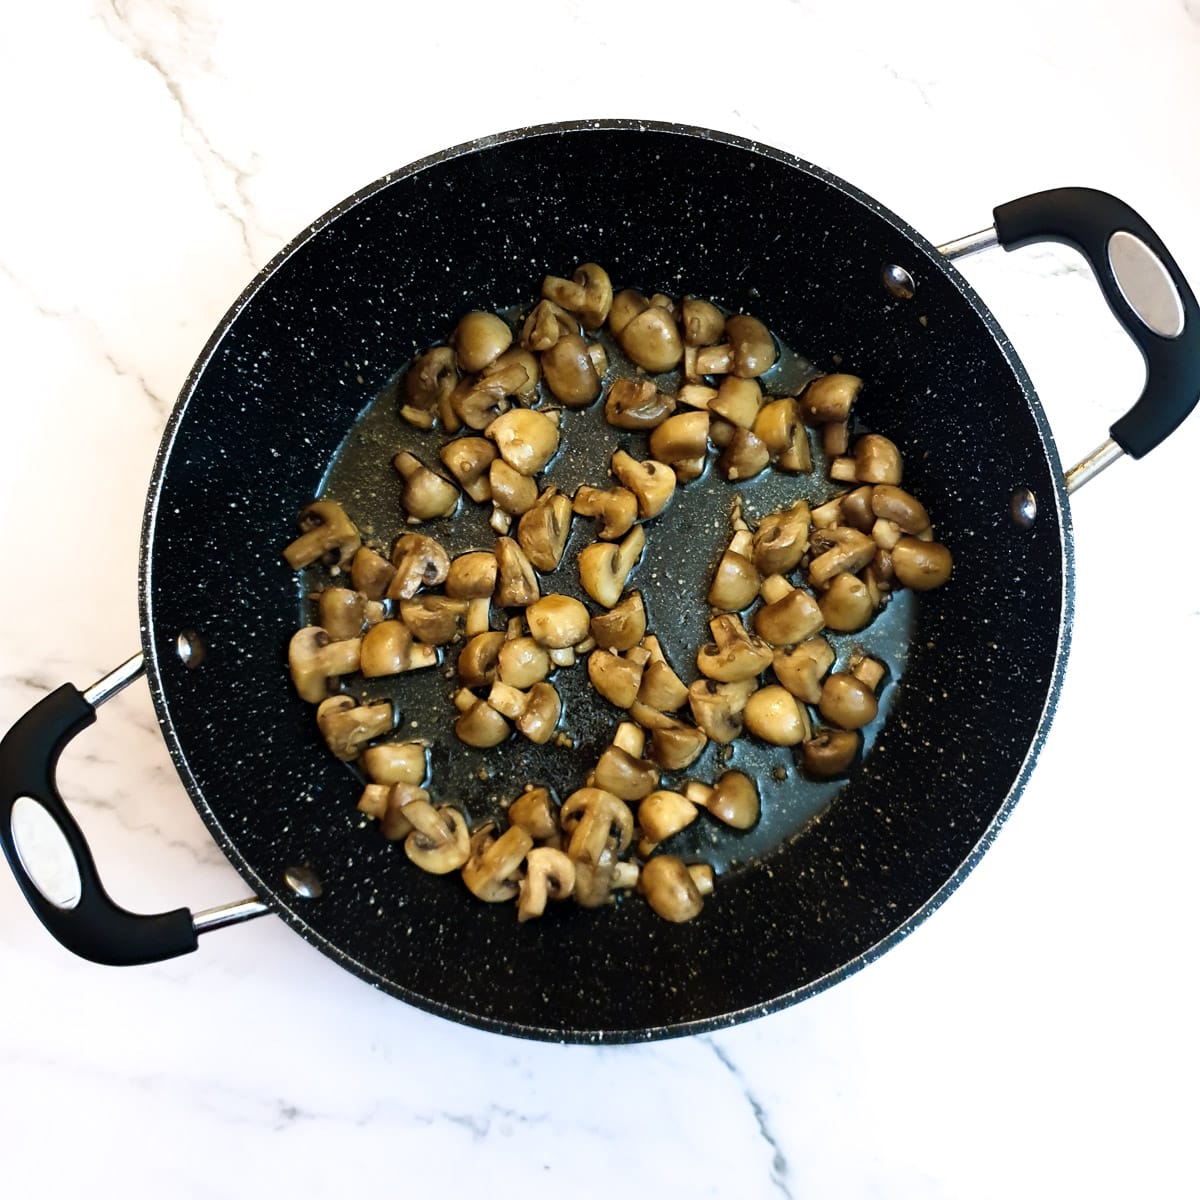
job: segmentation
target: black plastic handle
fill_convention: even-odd
[[[1146,363],[1147,377],[1143,392],[1131,410],[1111,426],[1110,435],[1120,448],[1135,459],[1143,456],[1168,437],[1192,411],[1200,397],[1200,306],[1169,251],[1144,219],[1124,202],[1102,191],[1084,188],[1064,188],[1039,192],[1005,204],[993,210],[998,241],[1007,250],[1035,242],[1056,241],[1073,245],[1085,255],[1115,316],[1141,350]],[[1124,295],[1110,263],[1110,244],[1115,233],[1131,233],[1155,254],[1173,283],[1183,310],[1183,329],[1174,336],[1165,336],[1148,327]]]
[[[190,911],[185,908],[157,915],[138,915],[121,908],[108,896],[101,882],[85,837],[61,798],[54,777],[59,756],[70,739],[95,721],[95,710],[75,687],[66,684],[44,698],[12,727],[0,743],[0,843],[24,894],[43,924],[65,948],[84,958],[107,965],[136,965],[174,957],[197,949],[197,938]],[[35,800],[54,818],[73,854],[80,878],[81,896],[73,908],[61,907],[43,895],[20,861],[12,830],[13,805],[23,795]]]

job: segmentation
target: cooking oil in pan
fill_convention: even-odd
[[[425,739],[430,746],[431,791],[436,801],[460,806],[473,824],[496,818],[527,784],[548,786],[561,800],[581,785],[624,715],[590,687],[584,658],[550,676],[564,703],[559,735],[540,747],[515,734],[501,746],[481,751],[461,744],[454,735],[457,644],[444,648],[440,667],[372,681],[348,676],[342,686],[361,700],[393,700],[401,715],[394,739]],[[678,487],[665,512],[646,523],[647,546],[627,588],[643,593],[648,631],[658,637],[672,666],[685,682],[695,677],[695,650],[709,640],[707,594],[715,566],[730,537],[733,502],[738,496],[750,521],[802,498],[816,506],[842,489],[829,481],[817,438],[811,475],[791,475],[769,469],[754,479],[730,485],[709,465],[702,477]],[[747,735],[726,746],[711,743],[686,772],[664,774],[659,787],[680,791],[689,778],[711,782],[726,770],[739,769],[756,780],[762,800],[762,817],[750,831],[734,831],[701,813],[697,821],[665,843],[665,848],[727,874],[750,866],[796,837],[833,802],[845,780],[813,781],[803,775],[797,750],[771,746]],[[371,544],[386,555],[398,534],[414,529],[404,523],[400,479],[391,462],[395,454],[406,449],[437,470],[439,447],[452,438],[439,431],[417,430],[398,416],[399,371],[389,386],[366,406],[332,459],[320,495],[340,502]],[[602,401],[587,409],[564,411],[560,449],[539,480],[571,495],[579,485],[612,486],[608,461],[619,446],[640,460],[649,456],[647,435],[613,428],[605,421]],[[841,669],[859,648],[886,665],[878,718],[864,730],[864,754],[868,754],[884,722],[904,670],[915,618],[914,596],[900,590],[867,629],[853,635],[827,634]],[[490,508],[464,497],[453,516],[423,523],[416,530],[439,540],[452,557],[470,550],[491,549],[496,535],[489,525]],[[575,564],[579,550],[596,539],[590,520],[575,517],[560,568],[540,577],[542,595],[563,592],[596,607],[581,589]],[[783,346],[779,362],[760,380],[767,395],[793,395],[818,371],[803,357]],[[310,594],[328,582],[327,571],[317,566],[301,574],[298,596],[302,623],[315,619]],[[612,376],[639,373],[605,335]],[[350,770],[344,802],[355,805],[358,785]],[[679,377],[669,374],[658,380],[663,390],[675,391]],[[496,610],[492,626],[502,628],[509,612]],[[506,313],[517,327],[521,313]]]

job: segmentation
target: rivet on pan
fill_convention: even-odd
[[[186,629],[180,632],[176,640],[176,649],[180,659],[187,668],[194,669],[202,664],[206,656],[206,649],[205,645],[197,633],[191,629]]]
[[[907,300],[912,299],[915,294],[915,282],[909,271],[897,264],[886,264],[881,271],[881,277],[883,284],[887,291],[897,298]]]
[[[1015,524],[1022,529],[1029,529],[1033,524],[1037,515],[1037,505],[1036,498],[1032,490],[1026,487],[1020,487],[1013,492],[1010,501],[1010,515]]]
[[[299,896],[306,899],[314,899],[320,897],[323,891],[323,886],[320,879],[308,866],[289,866],[284,873],[284,881],[291,890]]]

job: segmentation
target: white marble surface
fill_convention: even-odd
[[[1193,746],[1200,645],[1200,571],[1190,535],[1200,417],[1145,463],[1120,463],[1077,498],[1078,602],[1075,643],[1058,717],[1032,783],[992,851],[945,908],[867,971],[800,1007],[718,1035],[630,1049],[563,1048],[499,1038],[432,1018],[373,992],[269,918],[207,940],[192,957],[141,970],[106,970],[72,959],[46,936],[0,870],[0,1187],[7,1196],[238,1197],[252,1195],[626,1195],[912,1197],[1192,1195],[1197,1074],[1194,849],[1200,836]],[[0,726],[64,679],[86,685],[137,647],[136,554],[143,495],[163,421],[196,351],[246,278],[309,219],[375,176],[445,145],[529,122],[598,115],[645,116],[716,126],[785,147],[850,179],[941,241],[987,224],[992,205],[1039,187],[1081,183],[1112,190],[1140,208],[1200,283],[1200,4],[1195,0],[944,3],[578,4],[411,5],[57,0],[5,8],[0,41],[0,406],[0,545],[19,582],[0,602]],[[111,704],[65,758],[61,775],[116,898],[132,907],[205,906],[241,896],[245,887],[212,845],[173,773],[142,684]],[[1092,449],[1140,386],[1140,362],[1069,253],[1041,250],[976,259],[967,270],[1006,326],[1038,385],[1066,460]]]

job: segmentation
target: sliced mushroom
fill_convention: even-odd
[[[360,637],[366,622],[366,596],[352,589],[336,587],[330,587],[322,590],[317,596],[318,614],[318,623],[334,641]]]
[[[807,502],[800,500],[788,508],[766,515],[759,523],[753,537],[753,561],[763,575],[786,574],[799,564],[809,546],[811,515]]]
[[[643,798],[637,806],[637,823],[642,835],[638,848],[639,855],[647,858],[658,844],[690,825],[698,815],[697,807],[683,794],[668,790],[655,790]]]
[[[682,860],[675,856],[658,854],[650,858],[642,868],[639,887],[651,908],[659,917],[672,922],[681,923],[695,918],[702,911],[703,901],[695,880]]]
[[[642,644],[650,652],[651,656],[644,669],[637,697],[641,703],[665,713],[675,712],[688,700],[688,689],[664,657],[655,637],[646,637]]]
[[[576,868],[567,855],[560,850],[547,847],[538,847],[529,851],[526,857],[526,874],[520,882],[517,909],[519,922],[523,922],[543,915],[547,901],[564,899],[570,896],[574,888],[576,879]]]
[[[816,705],[820,699],[823,679],[835,661],[834,650],[823,637],[814,637],[790,648],[777,650],[772,665],[775,676],[781,685],[806,704]]]
[[[613,454],[611,462],[613,471],[622,484],[636,496],[638,505],[638,515],[644,519],[655,517],[665,508],[675,489],[676,479],[674,471],[666,464],[652,460],[638,461],[622,449]]]
[[[504,717],[489,705],[486,700],[477,697],[465,687],[455,692],[454,703],[460,714],[454,724],[455,735],[467,745],[479,748],[489,748],[502,742],[509,736],[511,729]]]
[[[609,702],[621,708],[627,708],[637,699],[647,656],[643,650],[640,655],[635,648],[623,656],[612,650],[598,649],[589,654],[587,666],[589,679],[594,689]]]
[[[898,448],[890,439],[877,434],[867,434],[857,440],[854,447],[854,478],[862,483],[879,484],[900,484],[902,476],[902,459]]]
[[[392,559],[396,572],[388,586],[387,598],[397,600],[409,599],[421,589],[435,586],[446,581],[451,561],[444,548],[435,539],[419,534],[404,534],[398,538],[393,548]]]
[[[362,546],[355,553],[351,562],[350,573],[352,587],[371,601],[382,600],[395,573],[395,569],[389,561],[375,551]]]
[[[427,467],[410,452],[404,451],[395,456],[392,463],[405,481],[401,502],[407,514],[409,523],[417,523],[452,514],[459,503],[459,491],[453,484]]]
[[[580,332],[579,322],[561,307],[550,300],[543,299],[533,309],[525,320],[520,337],[520,345],[525,349],[539,353],[548,350],[563,336],[576,335]]]
[[[464,371],[472,373],[481,371],[508,349],[512,342],[512,332],[507,323],[493,313],[471,311],[462,317],[449,340],[455,349],[460,367]]]
[[[638,498],[626,488],[599,489],[584,485],[576,491],[572,504],[573,511],[578,515],[596,518],[596,535],[604,540],[613,540],[624,536],[638,518]]]
[[[505,902],[514,898],[518,892],[517,873],[533,845],[531,836],[520,825],[513,825],[497,838],[492,838],[489,833],[472,840],[470,856],[462,868],[462,878],[467,887],[478,899],[491,903]]]
[[[608,317],[612,306],[613,294],[611,282],[607,272],[597,264],[588,262],[576,268],[571,280],[548,276],[543,280],[542,295],[562,308],[578,317],[584,329],[591,331],[600,328]]]
[[[812,529],[825,529],[843,523],[842,508],[843,493],[812,509],[810,514]]]
[[[761,576],[751,557],[753,550],[752,536],[746,529],[735,533],[728,547],[718,562],[707,597],[708,602],[712,607],[728,612],[739,611],[747,607],[757,597],[761,581]]]
[[[444,645],[454,640],[460,633],[462,624],[468,610],[468,600],[437,595],[421,595],[399,602],[400,618],[418,641],[430,647]]]
[[[717,468],[727,480],[736,481],[752,478],[763,471],[770,464],[770,455],[764,443],[750,430],[736,426],[728,443],[723,449],[716,462]]]
[[[725,327],[725,316],[716,306],[706,300],[693,297],[685,297],[681,302],[679,308],[679,318],[683,339],[686,345],[696,347],[713,345],[721,341]]]
[[[646,630],[646,615],[641,593],[634,591],[608,611],[592,617],[590,623],[590,633],[600,648],[622,651],[628,650],[642,641]]]
[[[290,639],[288,651],[289,670],[298,696],[309,703],[318,704],[330,694],[330,679],[357,671],[360,661],[361,639],[333,640],[323,628],[315,625],[301,628]]]
[[[705,675],[719,682],[736,682],[757,676],[772,662],[773,649],[759,638],[750,635],[736,615],[723,614],[710,621],[710,628],[714,641],[698,650],[696,660],[697,667]]]
[[[829,675],[824,682],[818,706],[821,715],[831,724],[847,730],[860,729],[874,719],[878,711],[877,701],[872,689],[854,675],[840,671]]]
[[[636,430],[655,428],[668,418],[675,408],[675,398],[659,390],[652,380],[625,377],[614,380],[609,389],[605,402],[605,414],[607,422],[617,428]]]
[[[410,628],[403,621],[393,619],[382,621],[371,627],[361,639],[360,670],[364,677],[371,678],[394,675],[436,666],[438,662],[438,652],[434,645],[417,643]]]
[[[630,716],[650,734],[651,748],[650,758],[665,769],[672,771],[685,769],[700,755],[707,743],[707,738],[703,731],[637,701],[629,709]]]
[[[551,660],[545,647],[541,645],[532,637],[524,636],[505,639],[500,647],[497,662],[496,676],[504,683],[516,688],[525,689],[542,680],[546,679],[551,669]]]
[[[770,580],[778,580],[786,590],[781,596],[769,602],[755,612],[753,620],[755,632],[774,647],[788,646],[804,641],[820,631],[826,623],[817,602],[807,591],[791,586],[783,576],[771,576],[764,584],[764,589]],[[770,590],[771,596],[776,594],[774,590]]]
[[[555,837],[559,828],[557,812],[551,800],[549,791],[544,787],[527,786],[526,790],[509,805],[507,815],[509,823],[523,827],[535,841],[544,842]]]
[[[733,770],[726,772],[711,786],[696,782],[689,782],[684,791],[689,801],[704,808],[712,815],[730,827],[743,830],[751,828],[759,819],[761,806],[757,788],[753,780],[741,771]]]
[[[812,738],[804,743],[801,752],[805,773],[814,778],[825,779],[846,773],[858,752],[861,742],[861,735],[856,731],[822,728],[817,730]]]
[[[590,354],[588,344],[578,335],[572,334],[561,337],[541,355],[542,376],[548,389],[564,405],[571,408],[586,407],[595,401],[601,393],[601,378]]]
[[[633,834],[633,815],[627,804],[616,795],[599,787],[588,786],[575,791],[565,800],[560,811],[560,820],[564,830],[571,834],[566,854],[574,861],[597,865],[606,848],[618,856],[628,848]]]
[[[664,307],[651,304],[627,322],[616,336],[623,350],[634,363],[654,375],[670,370],[678,365],[683,355],[683,343],[671,313]]]
[[[538,681],[526,692],[497,680],[492,685],[487,700],[491,707],[513,721],[518,731],[535,744],[545,744],[553,734],[561,714],[561,701],[557,691],[550,683]]]
[[[711,740],[727,745],[742,734],[745,705],[757,686],[754,679],[722,683],[709,678],[695,679],[688,689],[688,700],[695,723]]]
[[[588,636],[590,616],[586,607],[576,598],[554,593],[545,596],[528,606],[525,614],[530,634],[540,645],[553,649],[558,649],[575,646]]]
[[[385,810],[380,817],[380,833],[386,840],[395,841],[407,837],[414,829],[409,813],[404,810],[414,802],[429,802],[429,794],[424,788],[403,782],[399,782],[387,789]]]
[[[942,585],[949,579],[953,566],[953,559],[950,551],[940,543],[904,536],[891,549],[891,559],[895,577],[902,585],[918,590],[928,590]]]
[[[687,383],[679,389],[676,395],[676,402],[678,406],[692,408],[699,410],[707,410],[708,406],[718,393],[718,389],[697,383]]]
[[[543,491],[534,505],[520,517],[517,530],[517,540],[532,564],[541,571],[550,572],[557,568],[561,560],[570,531],[572,512],[572,500],[551,485]]]
[[[818,378],[809,383],[799,399],[804,419],[813,424],[824,424],[830,422],[844,422],[848,420],[853,405],[862,387],[862,381],[858,376],[842,373],[833,373]]]
[[[449,805],[436,809],[427,801],[415,800],[404,806],[403,812],[413,826],[404,843],[405,853],[416,866],[432,874],[445,874],[458,869],[466,862],[470,854],[470,836],[464,817],[460,811]]]
[[[645,544],[645,534],[642,525],[635,525],[620,543],[597,542],[582,549],[576,559],[583,588],[596,602],[610,608],[617,605],[629,577],[640,558]]]
[[[298,521],[302,534],[285,548],[283,555],[291,569],[299,569],[320,560],[337,569],[344,569],[361,545],[361,537],[357,528],[337,502],[318,499],[301,510]]]
[[[526,607],[538,599],[540,594],[537,578],[532,565],[517,542],[507,536],[496,539],[495,547],[498,569],[495,603],[501,607]]]
[[[786,746],[794,745],[811,738],[811,727],[807,712],[792,694],[780,685],[767,685],[751,695],[747,702],[744,714],[745,727],[747,731],[772,744]]]
[[[485,428],[485,436],[496,444],[497,450],[505,462],[520,474],[530,476],[542,471],[559,447],[559,430],[558,413],[550,413],[518,407],[500,415]]]
[[[484,437],[468,436],[455,439],[445,444],[438,453],[441,460],[467,495],[476,502],[482,503],[492,499],[488,470],[497,453],[495,446]]]
[[[807,432],[801,420],[798,402],[790,396],[763,403],[754,419],[752,431],[765,445],[775,465],[787,471],[808,472],[814,468]]]
[[[423,783],[428,772],[427,754],[428,748],[427,743],[420,741],[406,741],[395,743],[383,743],[366,748],[360,755],[359,764],[372,782],[382,785],[407,784],[418,786]]]
[[[342,761],[350,761],[357,757],[365,743],[390,731],[395,725],[395,715],[391,704],[385,701],[373,704],[360,704],[351,696],[343,694],[325,698],[318,707],[316,716],[318,727],[331,752]]]
[[[441,403],[448,399],[458,380],[457,360],[454,350],[446,345],[432,349],[414,359],[403,379],[403,403],[400,409],[401,416],[417,427],[431,429]]]

